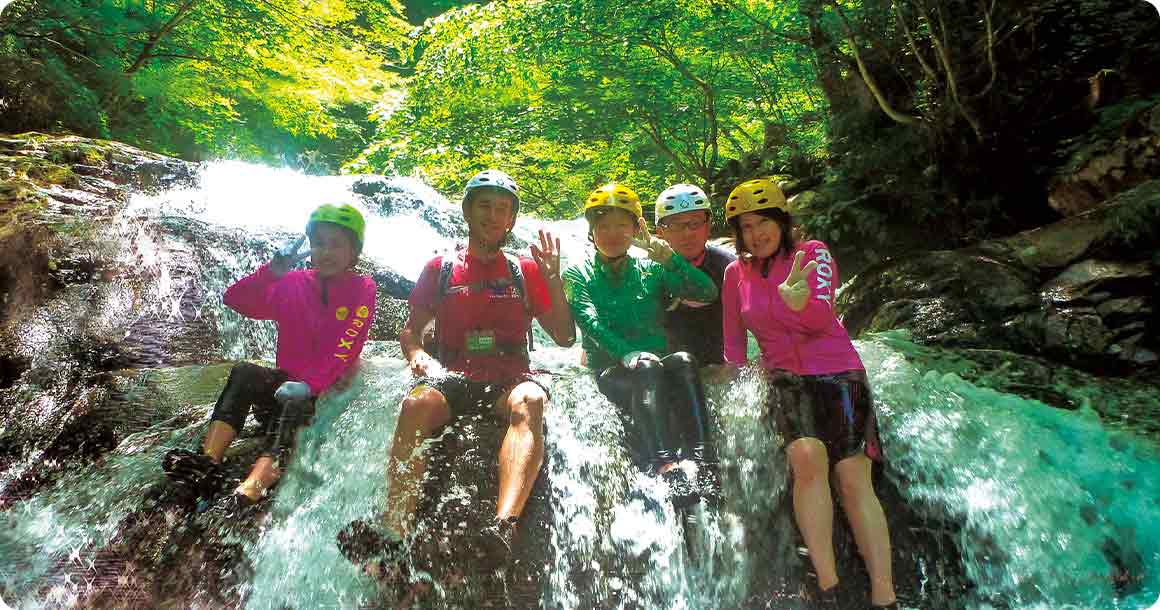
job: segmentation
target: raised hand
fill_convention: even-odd
[[[309,249],[299,252],[307,237],[304,235],[298,237],[295,241],[289,243],[278,250],[269,265],[270,270],[278,277],[284,276],[287,273],[298,263],[311,254]]]
[[[647,225],[643,217],[639,219],[638,230],[632,241],[634,245],[646,251],[650,259],[656,262],[663,264],[667,263],[674,252],[667,242],[652,235],[648,230]]]
[[[815,261],[810,261],[803,269],[801,262],[804,256],[804,251],[798,251],[793,261],[789,275],[778,287],[779,294],[787,306],[794,311],[800,311],[805,308],[811,293],[808,281],[808,276],[819,264]]]
[[[539,232],[540,246],[531,245],[531,253],[543,276],[547,280],[554,280],[560,278],[560,265],[561,243],[559,237],[554,240],[552,234],[541,229]]]

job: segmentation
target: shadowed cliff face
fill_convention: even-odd
[[[805,608],[812,580],[792,518],[791,486],[762,378],[755,369],[707,387],[722,459],[723,500],[687,521],[668,504],[657,484],[631,467],[619,418],[578,363],[578,350],[554,348],[540,332],[532,364],[551,371],[552,404],[545,415],[547,457],[521,525],[514,564],[498,572],[480,559],[479,533],[495,513],[496,455],[506,424],[488,416],[460,419],[432,444],[433,461],[421,506],[414,563],[430,585],[419,590],[378,586],[338,554],[334,535],[351,520],[373,518],[385,503],[384,469],[400,401],[411,382],[394,340],[406,313],[403,302],[422,263],[464,236],[456,206],[413,181],[376,177],[303,177],[243,164],[193,166],[112,143],[24,134],[1,139],[0,233],[0,416],[0,598],[18,603],[91,607],[219,606],[284,607],[736,608]],[[1160,479],[1154,443],[1138,438],[1130,422],[1105,427],[1089,406],[1106,402],[1097,378],[1064,375],[1051,362],[1003,356],[1003,370],[1052,375],[1043,383],[1073,402],[1070,412],[1020,398],[1022,376],[1013,373],[1002,394],[964,381],[988,354],[918,346],[897,334],[868,333],[858,345],[876,391],[888,460],[876,473],[892,533],[897,590],[909,606],[921,608],[1107,606],[1147,598],[1157,587],[1156,481]],[[281,484],[255,512],[240,516],[215,503],[194,511],[163,481],[158,462],[168,448],[196,446],[234,360],[273,361],[273,325],[246,320],[221,306],[223,289],[264,262],[300,227],[311,206],[324,201],[351,201],[369,212],[368,243],[359,269],[374,275],[380,288],[378,317],[359,372],[350,385],[324,397]],[[834,515],[844,608],[865,605],[865,573],[840,511]],[[1040,275],[1004,261],[1003,273],[982,270],[1017,308],[1033,308]],[[243,477],[261,446],[252,421],[226,456],[227,479]],[[584,229],[557,222],[569,261],[586,257]],[[511,246],[523,250],[540,224],[520,220]],[[1081,298],[1104,289],[1079,282],[1059,289]],[[960,293],[950,280],[921,294]],[[1145,386],[1122,403],[1155,398]],[[851,303],[847,314],[863,311],[866,301]]]

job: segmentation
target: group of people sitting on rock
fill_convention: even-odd
[[[398,339],[415,383],[402,401],[387,468],[388,502],[381,520],[353,522],[338,535],[339,547],[352,562],[373,563],[380,578],[397,577],[417,534],[413,523],[427,465],[422,444],[459,416],[490,415],[507,425],[498,456],[498,495],[494,522],[482,533],[493,557],[507,557],[544,459],[544,412],[550,402],[550,383],[530,367],[529,348],[533,318],[558,346],[571,346],[580,327],[584,362],[624,425],[631,452],[641,470],[663,479],[675,507],[717,501],[720,487],[712,425],[702,382],[702,366],[722,375],[748,363],[748,333],[755,337],[770,387],[766,415],[776,424],[792,474],[794,515],[817,577],[816,601],[824,607],[837,607],[837,576],[832,539],[831,476],[870,577],[872,607],[895,607],[888,526],[871,481],[871,462],[882,457],[865,369],[833,307],[839,267],[825,243],[799,240],[786,198],[775,182],[761,177],[740,183],[724,202],[724,217],[733,231],[737,255],[709,243],[713,202],[697,185],[677,184],[661,192],[655,203],[656,237],[648,230],[639,196],[626,185],[612,182],[593,191],[583,205],[594,256],[561,270],[559,240],[543,230],[528,259],[502,251],[520,211],[520,188],[508,174],[490,168],[468,180],[461,203],[469,234],[467,246],[427,262],[409,298],[409,316]],[[225,486],[222,457],[251,412],[264,428],[268,444],[245,479],[222,502],[242,512],[262,499],[284,470],[300,430],[311,424],[316,398],[345,376],[359,357],[375,315],[376,282],[352,271],[365,241],[365,221],[355,207],[323,205],[312,213],[305,228],[310,250],[300,252],[302,239],[226,290],[224,303],[246,317],[277,322],[277,369],[242,362],[234,367],[215,406],[201,448],[169,450],[161,464],[172,482],[206,502]],[[308,255],[313,267],[307,270],[291,270]],[[628,255],[635,244],[648,258]],[[433,322],[434,342],[423,340]]]

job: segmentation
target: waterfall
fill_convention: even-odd
[[[1160,466],[1156,439],[1104,425],[1090,408],[1067,412],[917,367],[898,347],[906,338],[888,332],[856,341],[876,395],[887,459],[879,480],[896,492],[898,502],[889,502],[897,586],[908,606],[927,608],[1146,608],[1160,597]],[[532,366],[552,372],[552,403],[545,415],[548,523],[535,607],[612,609],[804,608],[809,582],[787,496],[792,486],[778,435],[764,414],[767,389],[760,371],[749,367],[733,382],[707,384],[722,460],[723,503],[682,516],[665,501],[658,483],[632,467],[619,420],[580,362],[580,348],[559,349],[539,330]],[[368,218],[364,259],[413,282],[431,256],[450,252],[463,236],[458,207],[415,178],[313,177],[234,161],[206,164],[198,187],[136,196],[119,215],[113,229],[126,264],[149,271],[147,285],[124,287],[107,300],[105,325],[166,330],[152,341],[185,341],[179,329],[197,323],[212,329],[213,353],[222,359],[274,360],[274,325],[241,318],[221,305],[223,289],[267,259],[274,246],[302,231],[309,212],[320,203],[352,203]],[[317,415],[256,529],[221,524],[215,549],[231,553],[229,574],[199,574],[187,565],[181,573],[214,585],[152,585],[150,595],[184,586],[197,592],[180,604],[214,606],[241,599],[248,608],[362,607],[379,603],[381,590],[337,552],[334,535],[349,521],[374,515],[385,503],[385,467],[399,406],[412,380],[392,341],[368,341],[361,369],[350,387],[328,394],[317,404]],[[214,362],[174,366],[146,364],[115,376],[105,408],[118,411],[124,434],[103,458],[65,474],[56,484],[0,513],[0,607],[145,606],[164,601],[104,578],[109,572],[127,580],[125,565],[108,566],[110,545],[181,556],[181,550],[150,549],[148,539],[125,541],[126,524],[142,514],[149,488],[162,483],[159,460],[167,448],[197,445],[229,367]],[[545,222],[524,218],[518,221],[512,247],[525,253],[541,228],[563,237],[565,264],[591,255],[583,220]],[[424,607],[454,607],[454,585],[437,582]],[[158,507],[169,525],[184,532],[202,523]],[[852,543],[839,548],[849,565],[859,563]],[[102,588],[124,590],[123,597],[93,597]],[[451,491],[469,497],[476,492],[462,483]],[[115,306],[133,294],[143,306]]]

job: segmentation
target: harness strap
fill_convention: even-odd
[[[503,253],[510,275],[510,283],[521,297],[529,324],[527,335],[527,343],[516,350],[510,348],[498,347],[491,353],[508,354],[521,354],[525,356],[534,349],[534,338],[530,322],[533,318],[530,298],[526,289],[523,272],[517,257],[505,251]],[[441,258],[438,296],[436,307],[441,303],[443,299],[455,289],[461,289],[469,291],[479,290],[505,285],[482,281],[453,287],[450,285],[454,266],[454,260],[444,257]],[[437,359],[447,362],[449,358],[463,352],[445,350],[436,325]]]

